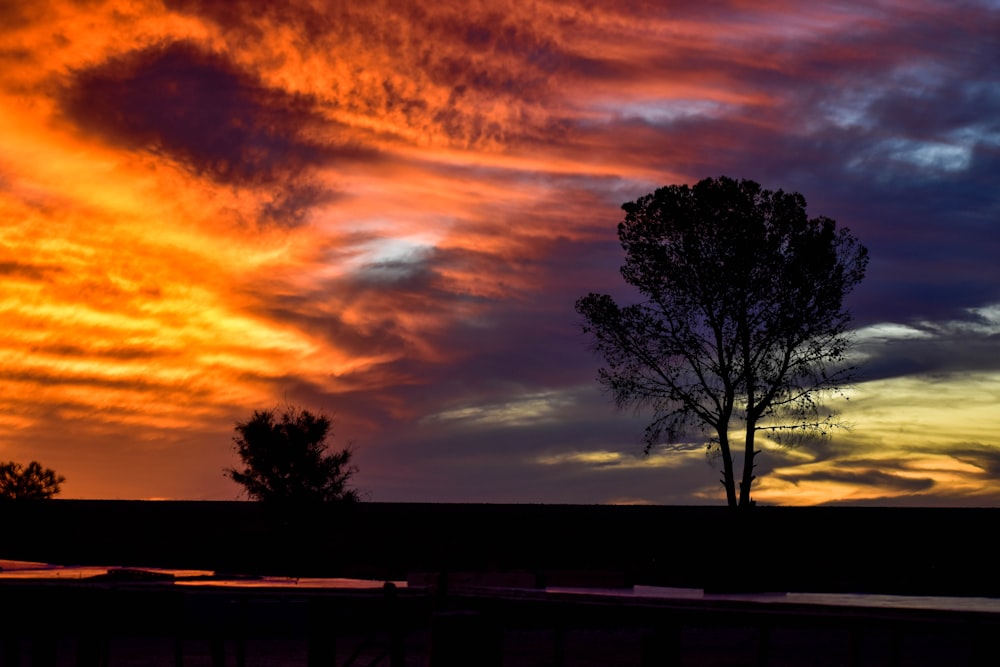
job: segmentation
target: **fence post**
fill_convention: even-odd
[[[330,627],[331,623],[331,615],[329,611],[329,603],[322,597],[309,598],[308,615],[307,667],[333,667],[336,660],[336,638]]]
[[[771,638],[771,624],[766,620],[758,627],[758,648],[757,663],[758,667],[766,667],[769,661],[769,657]]]
[[[491,626],[478,611],[449,611],[433,613],[431,621],[430,667],[467,667],[472,664],[481,667],[500,667],[502,655],[499,629]]]
[[[681,663],[680,658],[681,631],[679,627],[673,624],[657,632],[646,633],[641,637],[641,667],[679,667]]]
[[[398,598],[398,588],[391,582],[385,582],[383,586],[384,600],[384,620],[388,635],[388,648],[390,667],[405,667],[405,630]]]

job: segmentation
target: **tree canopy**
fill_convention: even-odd
[[[672,184],[624,205],[625,216],[617,230],[626,258],[620,274],[643,297],[639,303],[620,307],[610,295],[590,293],[575,304],[605,364],[597,379],[609,389],[619,407],[649,408],[654,416],[644,434],[646,452],[659,445],[675,446],[697,439],[718,450],[722,463],[722,481],[729,507],[750,507],[756,455],[755,433],[767,429],[776,437],[789,432],[825,434],[836,423],[819,399],[823,392],[841,387],[852,378],[853,369],[847,362],[850,317],[843,299],[865,276],[868,252],[850,232],[827,217],[808,218],[802,194],[767,190],[751,180],[705,179],[692,186]],[[734,453],[739,444],[730,441],[733,424],[743,425],[743,467],[737,496]]]
[[[243,487],[247,497],[274,505],[313,505],[322,503],[358,501],[358,492],[347,484],[357,469],[351,464],[353,452],[349,447],[330,453],[326,442],[332,426],[332,420],[324,415],[315,415],[305,410],[288,407],[278,415],[275,410],[257,410],[248,421],[237,422],[233,442],[243,465],[241,469],[231,468],[225,470],[227,476]]]
[[[63,476],[56,474],[54,470],[45,468],[37,461],[31,461],[25,468],[17,462],[0,462],[0,499],[13,500],[35,500],[48,499],[60,492],[60,485],[66,480]]]

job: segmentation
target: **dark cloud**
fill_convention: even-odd
[[[49,356],[88,359],[106,359],[122,361],[157,359],[161,359],[167,356],[176,356],[159,349],[123,344],[115,344],[99,347],[87,347],[70,344],[49,344],[32,346],[29,352],[34,356]]]
[[[993,444],[970,443],[957,447],[949,448],[948,454],[959,461],[982,469],[984,477],[991,479],[1000,479],[1000,433],[997,433],[996,440]]]
[[[260,306],[256,312],[278,322],[290,323],[302,331],[328,339],[347,354],[362,356],[385,354],[403,354],[409,347],[405,333],[401,326],[387,315],[363,326],[348,322],[336,308],[325,307],[322,303],[297,296],[288,296]]]
[[[133,53],[72,73],[61,96],[62,111],[83,130],[130,148],[145,150],[175,159],[196,173],[226,184],[261,186],[283,184],[310,168],[334,161],[338,156],[358,157],[362,151],[346,146],[332,147],[303,138],[303,131],[320,122],[309,99],[263,86],[256,76],[243,71],[220,54],[212,53],[192,43],[177,42]],[[306,188],[283,202],[296,207],[304,197],[312,204],[316,193]]]
[[[0,22],[9,30],[20,28],[30,24],[37,19],[36,13],[44,13],[45,9],[33,3],[7,2],[2,2],[0,5]],[[0,53],[10,53],[3,49]]]
[[[535,239],[531,244],[531,254],[502,255],[459,249],[428,251],[405,261],[385,262],[363,267],[352,283],[337,288],[338,292],[355,294],[355,298],[385,303],[385,312],[430,315],[446,319],[455,312],[475,313],[469,317],[453,319],[453,324],[435,333],[430,342],[454,363],[461,364],[462,391],[488,395],[507,391],[516,386],[559,386],[590,382],[595,376],[600,361],[591,354],[573,303],[587,292],[587,276],[595,270],[592,250],[608,243],[557,239]],[[406,374],[425,378],[430,393],[436,392],[438,382],[447,387],[455,367],[426,363],[402,354],[398,367],[408,369]],[[489,276],[494,295],[479,296],[462,291],[469,285],[444,279],[445,274]],[[617,260],[606,268],[609,276],[617,273]],[[600,279],[594,275],[594,284],[600,284]]]
[[[906,492],[911,493],[927,491],[935,486],[934,479],[905,477],[878,470],[825,470],[801,474],[771,473],[776,477],[797,485],[803,482],[817,481],[822,482],[836,482],[858,487],[870,487],[883,490],[887,492]]]
[[[985,327],[980,319],[967,314],[964,320],[947,322],[915,329],[917,333],[926,337],[895,337],[880,341],[864,341],[859,348],[870,356],[860,366],[860,380],[872,380],[919,375],[958,374],[995,371],[1000,370],[1000,337],[996,333],[1000,323],[992,323]]]
[[[552,78],[574,71],[599,72],[602,61],[574,53],[557,42],[548,23],[532,12],[492,12],[442,5],[429,12],[421,2],[325,5],[321,11],[305,1],[276,5],[251,0],[232,2],[175,0],[167,4],[178,11],[208,18],[226,32],[229,41],[257,54],[266,50],[266,30],[289,29],[302,37],[295,46],[305,58],[315,58],[318,53],[342,54],[346,44],[379,51],[378,66],[362,61],[345,77],[335,77],[326,83],[329,93],[322,101],[328,108],[378,118],[391,118],[393,126],[402,123],[410,129],[462,147],[509,146],[559,140],[570,126],[565,118],[552,118],[552,108],[539,108],[552,98]],[[332,61],[337,55],[322,56]]]
[[[0,276],[23,279],[33,281],[47,281],[52,275],[64,272],[61,267],[16,261],[0,261]]]
[[[31,387],[63,386],[91,388],[95,390],[110,389],[124,390],[156,397],[166,403],[178,402],[186,405],[211,398],[211,388],[191,383],[182,386],[165,381],[130,374],[117,377],[110,374],[100,375],[87,372],[74,373],[68,372],[46,372],[42,370],[24,370],[7,373],[6,377],[9,381]],[[141,359],[145,357],[117,357],[112,353],[104,357],[117,361]],[[88,359],[96,356],[88,354]]]
[[[457,307],[481,299],[462,292],[461,286],[445,279],[442,272],[455,268],[468,270],[466,252],[427,248],[406,256],[363,263],[345,276],[322,283],[310,291],[283,287],[276,281],[264,295],[257,310],[267,318],[292,324],[297,328],[328,340],[339,349],[349,354],[363,356],[385,354],[392,356],[422,358],[414,348],[414,332],[407,329],[401,320],[408,314],[448,320]],[[343,311],[359,308],[368,314],[363,324],[347,323]],[[259,284],[253,283],[245,287],[249,295],[261,299]],[[379,242],[374,236],[369,242]]]
[[[814,481],[829,481],[862,487],[877,494],[858,501],[832,501],[825,504],[844,505],[957,506],[995,506],[1000,499],[995,493],[981,493],[977,491],[960,491],[927,477],[929,470],[925,462],[915,466],[905,458],[897,460],[866,456],[870,451],[868,446],[859,446],[840,440],[835,440],[818,452],[815,462],[827,461],[835,467],[798,474],[785,468],[774,474],[797,485]],[[961,463],[979,468],[979,472],[964,472],[963,475],[969,482],[981,477],[985,491],[988,480],[995,479],[1000,472],[1000,449],[995,445],[979,443],[968,443],[961,445],[953,445],[939,451],[926,446],[914,445],[911,453],[918,457],[922,454],[946,455]]]
[[[314,207],[333,202],[340,198],[340,194],[328,188],[301,180],[280,182],[270,188],[271,196],[261,205],[257,215],[259,220],[263,222],[272,222],[280,224],[300,224],[305,222],[309,213]]]

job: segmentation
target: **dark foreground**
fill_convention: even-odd
[[[309,588],[232,588],[210,580],[199,584],[124,578],[66,581],[0,580],[0,667],[210,666],[267,667],[274,665],[330,666],[541,667],[740,665],[1000,665],[995,639],[1000,628],[1000,612],[790,603],[786,591],[850,592],[974,596],[998,596],[1000,574],[982,558],[993,551],[992,529],[1000,515],[997,510],[826,509],[761,508],[748,520],[736,521],[722,508],[362,504],[289,517],[249,503],[49,501],[0,505],[4,526],[0,557],[44,562],[208,570],[229,573],[409,580],[421,585],[368,590],[336,590]],[[774,599],[676,599],[554,591],[552,585],[619,586],[627,592],[634,583],[696,588],[708,591],[778,591]]]
[[[272,665],[330,666],[545,667],[757,665],[763,666],[886,665],[997,665],[994,637],[1000,628],[1000,613],[857,607],[742,600],[681,600],[497,588],[466,587],[448,591],[386,587],[381,590],[237,589],[216,585],[187,586],[172,582],[86,581],[41,582],[0,580],[0,591],[5,611],[15,610],[0,627],[0,663],[5,667],[79,667],[181,665],[268,667]]]
[[[528,572],[540,585],[558,583],[563,573],[604,572],[629,583],[725,590],[855,592],[1000,597],[1000,568],[976,566],[995,551],[993,534],[1000,523],[999,509],[829,508],[757,508],[749,520],[735,520],[723,507],[687,507],[409,504],[370,503],[309,513],[277,514],[251,502],[128,502],[55,500],[29,503],[0,504],[3,526],[0,558],[83,565],[183,568],[293,576],[336,576],[398,581],[415,572]]]

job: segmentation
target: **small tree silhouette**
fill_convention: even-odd
[[[350,463],[353,453],[350,447],[329,454],[326,440],[332,425],[331,419],[325,415],[317,415],[288,406],[279,416],[275,410],[257,410],[246,422],[237,422],[233,442],[243,464],[242,469],[230,468],[225,470],[226,476],[244,487],[244,491],[249,498],[269,504],[303,506],[337,502],[353,502],[359,499],[358,492],[347,484],[357,469]]]
[[[11,462],[0,462],[0,499],[9,500],[36,500],[49,499],[60,492],[60,484],[65,481],[65,477],[56,474],[54,470],[42,467],[37,461],[32,461],[24,468],[19,463]]]

